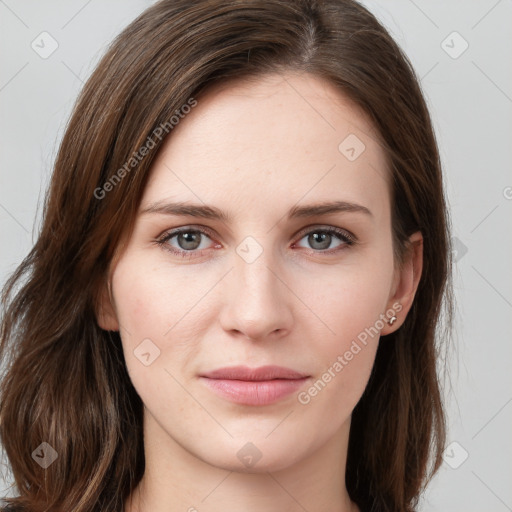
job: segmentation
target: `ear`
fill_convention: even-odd
[[[412,305],[422,273],[423,263],[423,238],[421,232],[418,231],[409,237],[409,248],[404,256],[404,260],[401,268],[396,269],[392,288],[388,302],[387,311],[395,311],[394,315],[397,319],[391,326],[387,322],[381,332],[381,335],[387,335],[397,330],[403,324],[408,313]]]
[[[98,324],[102,329],[110,331],[119,331],[119,325],[114,306],[114,301],[112,296],[110,282],[102,285],[96,304],[96,316]]]

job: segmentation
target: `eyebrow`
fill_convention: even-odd
[[[157,213],[162,214],[180,216],[189,216],[217,220],[224,222],[230,222],[231,216],[227,213],[213,206],[195,204],[183,202],[170,202],[158,201],[153,203],[141,210],[141,214]],[[305,218],[342,212],[361,213],[365,215],[372,216],[371,211],[366,207],[358,204],[345,201],[333,201],[301,206],[295,206],[290,209],[287,216],[289,220],[297,218]]]

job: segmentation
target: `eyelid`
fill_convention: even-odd
[[[337,234],[343,238],[344,236],[351,243],[357,243],[358,239],[355,235],[346,229],[330,225],[313,224],[301,229],[293,238],[299,237],[301,238],[306,235],[312,232],[319,231],[332,232]]]
[[[167,240],[174,237],[182,232],[199,232],[207,235],[211,238],[216,236],[214,231],[210,228],[206,226],[202,225],[186,225],[173,228],[167,229],[157,236],[155,240]]]

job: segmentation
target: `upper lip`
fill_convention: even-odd
[[[240,380],[247,381],[264,381],[278,379],[301,379],[309,376],[307,375],[288,368],[272,365],[255,368],[251,368],[246,366],[237,366],[221,368],[200,375],[212,379]]]

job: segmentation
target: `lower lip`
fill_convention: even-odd
[[[309,378],[293,379],[279,379],[264,381],[247,381],[235,380],[213,379],[202,377],[201,378],[210,389],[217,394],[237,404],[259,406],[272,404],[297,391]]]

